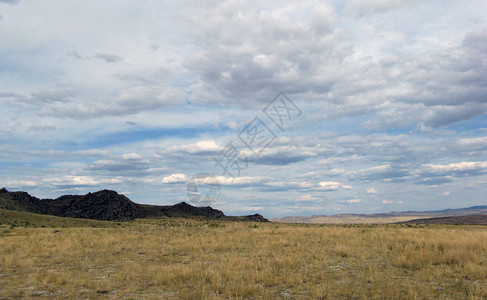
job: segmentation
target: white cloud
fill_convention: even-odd
[[[136,153],[125,153],[127,154],[123,154],[122,157],[124,159],[130,160],[133,159],[139,160],[142,159],[142,156]]]
[[[373,187],[370,188],[369,187],[366,191],[366,193],[371,194],[375,194],[379,192]]]
[[[386,165],[381,165],[355,171],[351,171],[347,174],[350,178],[354,179],[358,179],[364,181],[384,181],[388,182],[397,181],[402,181],[410,176],[410,171],[402,166],[393,166],[388,164]]]
[[[9,187],[32,187],[38,185],[38,182],[33,180],[15,180],[11,181],[7,181],[6,186]]]
[[[275,181],[267,183],[267,186],[283,188],[284,189],[305,189],[312,188],[314,185],[312,183],[304,181],[293,181],[289,180],[291,181]]]
[[[329,181],[327,182],[319,182],[319,190],[329,191],[333,191],[341,189],[352,189],[352,186],[343,184],[339,182]]]
[[[487,72],[485,56],[487,48],[487,29],[480,13],[487,10],[487,1],[431,1],[427,3],[404,0],[352,0],[346,3],[314,1],[255,2],[227,1],[177,3],[118,1],[114,10],[111,4],[67,2],[62,3],[4,0],[1,15],[0,42],[0,107],[5,117],[0,119],[0,182],[28,187],[30,191],[52,197],[52,190],[69,193],[108,187],[122,191],[129,190],[136,201],[157,203],[162,188],[169,199],[185,199],[180,187],[162,182],[183,180],[182,174],[221,173],[211,159],[231,141],[238,143],[238,131],[257,115],[268,121],[261,109],[281,90],[285,91],[304,113],[284,132],[270,124],[278,137],[260,156],[255,156],[238,178],[219,177],[234,207],[266,207],[266,212],[279,214],[298,202],[304,204],[299,211],[307,214],[323,208],[306,204],[322,201],[334,205],[345,199],[375,198],[378,190],[389,199],[412,199],[403,209],[415,209],[418,202],[426,209],[457,207],[458,197],[437,197],[447,190],[453,195],[462,195],[465,205],[475,205],[484,200],[487,177],[487,140],[485,128]],[[357,212],[369,212],[375,205],[372,200],[352,207]],[[265,203],[249,204],[248,199],[266,199]]]
[[[268,178],[261,176],[256,176],[254,177],[250,176],[232,177],[217,176],[215,177],[220,184],[225,185],[247,185],[262,184],[269,180]]]
[[[187,178],[185,174],[172,174],[169,176],[163,177],[162,182],[165,183],[177,183],[186,182],[187,180]]]
[[[306,202],[310,201],[313,202],[320,202],[321,200],[321,199],[312,195],[308,194],[304,195],[302,195],[298,197],[297,201],[302,202]]]
[[[193,154],[210,153],[215,153],[220,151],[224,148],[216,143],[215,140],[203,140],[197,142],[193,144],[176,146],[169,147],[167,150],[170,152],[179,152],[177,151],[185,152]]]
[[[87,99],[81,102],[68,102],[63,105],[59,105],[47,107],[40,115],[54,118],[86,119],[99,118],[109,116],[119,116],[134,115],[143,112],[156,110],[173,107],[183,103],[184,96],[184,92],[178,89],[166,86],[138,85],[133,86],[121,91],[116,95],[102,101],[95,99]]]
[[[487,161],[476,161],[474,162],[468,162],[452,163],[445,165],[439,165],[429,164],[425,165],[425,169],[437,172],[459,173],[478,172],[487,172]]]
[[[458,142],[460,145],[473,146],[487,146],[487,137],[478,137],[474,138],[462,138],[458,140]]]
[[[399,200],[398,201],[388,200],[382,200],[382,204],[403,204],[403,201]]]
[[[102,183],[120,183],[120,180],[116,178],[108,179],[96,179],[91,176],[85,176],[67,175],[62,177],[51,177],[43,179],[43,182],[50,184],[54,186],[66,187],[89,186],[96,186]]]
[[[361,199],[356,198],[352,199],[344,200],[340,201],[341,203],[356,204],[361,203],[362,201]]]

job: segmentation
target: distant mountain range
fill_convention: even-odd
[[[483,218],[487,219],[487,206],[473,206],[473,207],[454,209],[449,209],[434,211],[413,211],[395,212],[375,214],[338,214],[329,216],[317,215],[306,217],[299,217],[291,216],[280,218],[270,219],[274,222],[299,223],[339,224],[366,223],[421,223],[435,223],[454,224],[475,224],[473,222],[478,222],[476,224],[483,224]],[[447,218],[451,219],[433,220],[430,219]],[[452,219],[452,217],[457,219]]]
[[[159,217],[163,216],[170,217],[197,218],[227,220],[235,220],[265,222],[269,221],[259,214],[243,216],[226,216],[222,211],[208,207],[196,207],[183,202],[174,205],[168,206],[147,205],[135,203],[125,196],[114,191],[108,190],[104,190],[84,195],[64,195],[54,199],[39,199],[21,191],[14,192],[10,192],[3,188],[0,191],[0,209],[4,209],[65,217],[80,218],[102,220],[131,220],[137,218]]]
[[[439,224],[462,225],[487,225],[487,214],[480,214],[478,215],[452,216],[448,217],[429,218],[423,219],[418,219],[402,222],[399,223],[406,224]]]

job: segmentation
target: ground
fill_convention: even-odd
[[[0,219],[0,299],[32,298],[37,297],[53,298],[174,299],[303,299],[403,299],[408,298],[487,299],[487,226],[421,225],[335,225],[229,222],[177,219],[155,219],[126,222],[104,222],[43,216],[35,221],[36,214],[2,212]]]

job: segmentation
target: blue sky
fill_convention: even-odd
[[[53,198],[65,193],[80,194],[107,188],[125,194],[135,202],[166,205],[188,200],[185,191],[186,181],[197,173],[213,174],[221,184],[221,197],[212,205],[228,214],[261,213],[268,217],[346,213],[367,213],[410,210],[431,210],[487,204],[487,1],[352,0],[348,1],[150,1],[142,3],[131,1],[50,1],[0,0],[0,185],[10,190],[24,190],[36,196]],[[275,138],[256,154],[238,138],[256,116],[269,128]],[[265,115],[264,110],[282,90],[302,113],[289,116],[282,130]],[[230,149],[229,142],[248,160],[238,175],[226,173],[214,160]]]

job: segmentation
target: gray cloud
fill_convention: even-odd
[[[115,63],[123,60],[123,58],[115,54],[103,53],[96,53],[94,56],[94,58],[98,59],[103,60],[107,63]]]
[[[30,93],[30,95],[26,95],[10,92],[4,92],[0,93],[0,98],[5,98],[15,105],[21,103],[36,106],[41,106],[50,105],[58,103],[66,103],[70,102],[73,97],[77,95],[77,91],[72,88],[53,88],[49,89],[41,89]]]
[[[253,163],[263,165],[286,165],[299,162],[304,161],[309,158],[318,157],[320,153],[323,153],[325,149],[319,149],[319,147],[313,147],[293,146],[290,145],[286,146],[269,147],[263,151],[263,153],[258,156],[250,159]]]
[[[369,14],[377,13],[382,12],[386,12],[392,10],[401,8],[407,5],[412,2],[409,0],[353,0],[349,2],[348,7],[349,8],[357,12],[358,16],[362,17]]]
[[[0,92],[0,98],[20,98],[20,96],[18,94],[9,92]]]
[[[126,154],[120,157],[100,160],[91,163],[86,166],[86,170],[92,172],[102,174],[115,174],[119,175],[148,174],[151,167],[151,162],[137,154],[133,153],[131,154]]]
[[[0,0],[0,3],[13,4],[17,4],[21,1],[19,0]]]
[[[369,168],[357,171],[353,171],[348,174],[352,180],[370,181],[372,182],[376,181],[397,182],[404,182],[409,180],[410,172],[406,167],[402,166],[380,165],[382,166],[376,166]]]
[[[487,28],[483,28],[482,30],[478,31],[473,31],[466,34],[462,42],[462,45],[473,51],[479,52],[481,54],[485,54],[487,51]]]
[[[64,89],[56,89],[42,90],[35,92],[31,93],[31,95],[27,101],[32,104],[39,103],[44,103],[48,104],[58,102],[68,102],[70,98],[76,95],[76,90],[70,89],[62,88]]]
[[[487,175],[482,162],[487,161],[485,114],[487,110],[487,30],[479,14],[487,8],[486,1],[473,0],[467,5],[459,1],[418,3],[414,1],[382,0],[321,3],[317,1],[289,1],[270,3],[220,1],[173,4],[152,2],[141,5],[125,0],[117,2],[118,9],[69,2],[54,9],[51,2],[20,1],[19,5],[3,7],[0,34],[2,41],[0,52],[0,98],[2,113],[0,120],[0,181],[32,189],[39,196],[62,190],[68,192],[110,187],[133,192],[134,200],[158,202],[163,190],[169,199],[184,200],[183,182],[163,186],[161,179],[176,174],[187,176],[204,171],[220,175],[222,171],[212,160],[265,105],[281,90],[285,91],[304,113],[258,157],[252,156],[240,180],[221,179],[227,196],[221,208],[233,213],[258,206],[277,215],[285,211],[309,213],[334,211],[354,202],[357,210],[383,210],[382,201],[404,201],[404,209],[458,206],[458,198],[474,205],[485,199]],[[141,157],[122,156],[128,152],[137,152]],[[365,193],[373,186],[378,193]]]
[[[177,89],[171,87],[151,86],[140,85],[132,87],[126,90],[121,91],[119,95],[110,99],[105,99],[104,101],[94,100],[90,101],[86,100],[79,103],[69,103],[65,105],[50,106],[43,114],[51,117],[77,119],[85,119],[98,118],[106,116],[118,116],[133,115],[144,111],[148,111],[176,106],[184,101],[184,93]]]
[[[230,99],[238,99],[252,95],[254,100],[258,100],[263,92],[285,90],[289,93],[307,91],[327,92],[336,81],[339,71],[339,64],[351,51],[350,47],[336,43],[340,38],[340,32],[336,32],[336,27],[333,7],[326,4],[313,5],[303,8],[303,13],[314,11],[315,21],[305,24],[299,22],[284,14],[279,15],[266,12],[248,10],[243,12],[239,4],[228,5],[228,3],[211,9],[195,20],[195,26],[199,30],[195,33],[205,37],[203,45],[204,51],[186,61],[185,66],[199,77],[200,82],[194,86],[197,98],[211,93],[214,101],[226,101]],[[215,95],[213,90],[224,93],[224,95]],[[224,13],[225,18],[219,17]]]
[[[78,52],[77,50],[72,50],[70,51],[65,55],[78,59],[84,59]]]
[[[310,6],[314,13],[322,11],[323,16],[317,18],[326,24],[327,30],[316,29],[314,21],[307,23],[297,22],[287,15],[267,15],[247,9],[241,18],[241,7],[237,3],[234,7],[220,6],[196,19],[199,35],[206,37],[202,46],[204,51],[186,61],[185,66],[201,80],[193,86],[195,100],[206,102],[233,102],[245,106],[262,100],[270,90],[285,90],[291,94],[304,95],[309,99],[321,102],[323,109],[320,113],[322,118],[334,118],[371,113],[375,114],[365,124],[368,129],[402,128],[415,124],[435,128],[450,125],[485,113],[487,97],[487,69],[484,58],[476,53],[484,51],[485,30],[467,33],[461,44],[454,47],[433,52],[413,52],[396,55],[381,53],[376,56],[356,56],[362,45],[354,45],[336,24],[333,8],[328,7]],[[374,2],[356,1],[353,5],[377,11],[401,8],[410,1],[378,1]],[[223,10],[226,17],[220,18]],[[301,11],[306,13],[309,6]]]

